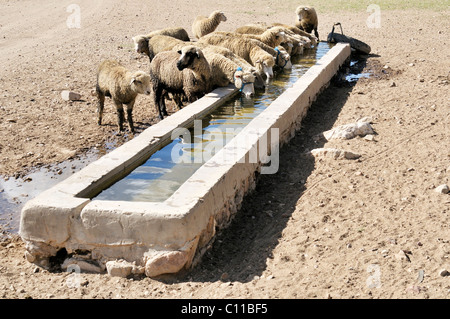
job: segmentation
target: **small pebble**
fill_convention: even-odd
[[[441,185],[436,188],[435,189],[436,192],[444,194],[448,194],[449,193],[449,189],[448,185],[444,184],[442,185]]]
[[[419,283],[423,282],[424,278],[424,270],[419,270],[418,275],[418,280],[417,278],[418,283]]]
[[[442,269],[439,271],[439,275],[443,277],[448,276],[450,275],[450,271],[449,273],[446,269]]]

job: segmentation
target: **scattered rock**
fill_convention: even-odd
[[[424,278],[424,270],[419,270],[418,275],[418,280],[417,278],[418,283],[419,283],[423,282]]]
[[[61,96],[63,100],[68,101],[77,101],[81,99],[81,95],[77,93],[70,91],[65,90],[61,92]]]
[[[125,278],[132,274],[133,266],[133,265],[125,261],[120,260],[122,261],[108,261],[106,264],[106,268],[109,275],[113,277],[120,277]]]
[[[161,274],[176,273],[182,269],[186,263],[188,259],[188,253],[180,251],[166,251],[164,252],[159,252],[155,254],[148,259],[145,266],[145,272],[146,276],[151,277],[155,277],[161,275]]]
[[[439,193],[446,194],[448,194],[450,190],[449,189],[448,185],[444,184],[442,185],[441,185],[435,188],[435,191]]]
[[[315,157],[321,157],[337,159],[347,159],[351,160],[353,159],[357,159],[361,157],[359,154],[352,152],[338,149],[330,148],[320,148],[309,151],[311,152],[309,153]]]
[[[369,141],[375,141],[375,136],[371,134],[369,134],[365,136],[364,135],[363,139]]]
[[[375,133],[371,126],[369,122],[358,121],[358,122],[340,126],[330,130],[323,132],[320,137],[327,139],[325,140],[340,139],[351,139],[357,136],[361,136],[362,137],[368,134],[373,134]]]
[[[373,123],[372,117],[368,116],[367,117],[363,117],[357,120],[357,123],[369,123],[369,124]]]
[[[410,262],[410,259],[408,255],[402,250],[400,250],[396,255],[395,253],[395,258],[402,261],[406,261]]]
[[[441,269],[439,272],[439,275],[443,277],[448,276],[450,275],[450,272],[445,269]]]

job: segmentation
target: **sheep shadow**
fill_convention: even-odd
[[[267,175],[260,175],[254,191],[245,196],[243,203],[230,225],[218,233],[212,246],[202,257],[200,262],[189,272],[180,273],[176,277],[160,276],[159,280],[167,283],[180,282],[199,282],[236,281],[244,283],[252,281],[255,276],[260,276],[266,268],[266,260],[273,258],[273,251],[279,242],[290,218],[295,210],[296,204],[306,190],[304,184],[308,177],[314,171],[315,161],[312,156],[305,156],[306,151],[324,146],[324,141],[315,142],[313,137],[322,132],[332,128],[357,81],[349,82],[345,80],[346,73],[361,73],[366,66],[367,57],[352,57],[352,63],[342,68],[331,81],[329,86],[320,94],[310,108],[302,123],[302,127],[291,140],[280,149],[279,168],[277,174]]]

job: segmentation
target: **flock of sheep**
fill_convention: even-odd
[[[191,41],[186,30],[182,28],[169,28],[133,37],[136,52],[147,55],[150,61],[149,74],[143,71],[131,72],[116,61],[108,60],[101,63],[98,69],[96,91],[98,99],[98,124],[101,126],[105,97],[110,97],[116,107],[119,130],[123,132],[123,124],[125,116],[123,104],[127,109],[127,118],[130,131],[134,132],[132,111],[138,94],[153,94],[154,100],[160,119],[168,115],[164,100],[172,98],[180,109],[184,102],[192,102],[218,87],[227,86],[231,83],[247,96],[253,94],[255,89],[263,89],[273,74],[273,68],[291,68],[291,56],[303,54],[303,48],[309,48],[317,44],[319,37],[317,30],[318,20],[314,8],[307,6],[299,6],[295,13],[297,18],[294,26],[278,23],[269,24],[250,24],[238,28],[233,32],[223,32],[215,31],[219,24],[227,20],[223,12],[215,11],[208,17],[198,16],[192,24],[192,32],[198,41]]]

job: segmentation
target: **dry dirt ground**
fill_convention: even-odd
[[[364,71],[372,74],[371,78],[362,78],[354,86],[335,80],[312,106],[300,131],[281,151],[280,170],[277,174],[261,176],[256,191],[249,195],[231,226],[219,235],[213,247],[192,272],[172,278],[117,278],[102,274],[81,274],[80,285],[71,287],[69,274],[47,272],[24,260],[24,245],[14,234],[3,228],[0,249],[0,298],[10,299],[23,298],[282,298],[384,299],[425,298],[447,299],[450,295],[450,276],[443,276],[442,270],[450,270],[450,195],[436,192],[435,187],[450,183],[449,74],[450,69],[449,44],[450,23],[448,1],[441,1],[431,9],[404,8],[381,8],[380,28],[369,28],[366,22],[370,14],[365,8],[327,9],[323,1],[316,1],[319,15],[319,33],[324,40],[335,22],[341,22],[345,33],[371,44],[372,54],[363,62]],[[95,68],[102,59],[113,57],[132,69],[148,69],[148,59],[134,53],[131,36],[170,26],[184,26],[192,36],[190,25],[197,14],[207,15],[214,10],[222,9],[229,19],[219,26],[219,30],[229,31],[253,21],[294,23],[295,1],[123,1],[113,0],[85,1],[24,1],[11,0],[0,2],[0,173],[6,178],[25,178],[31,169],[73,158],[95,148],[102,150],[108,145],[118,145],[131,138],[130,134],[117,135],[115,111],[108,100],[103,127],[96,124],[95,98],[90,93],[95,84]],[[315,143],[313,137],[320,132],[370,116],[377,134],[372,142],[358,137],[351,140]],[[315,160],[304,155],[306,150],[319,147],[339,147],[362,154],[359,160]],[[133,111],[139,132],[157,121],[150,97],[140,96]],[[80,6],[81,28],[69,28],[67,22],[72,13],[65,10],[74,2]],[[82,94],[82,102],[64,102],[59,93],[66,88]]]

